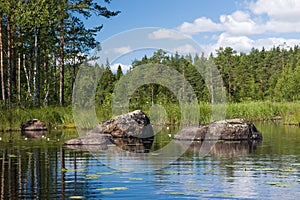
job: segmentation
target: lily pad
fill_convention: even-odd
[[[115,194],[112,192],[101,192],[101,194],[106,195]]]
[[[171,170],[167,170],[165,173],[169,175],[174,174],[176,174],[180,175],[178,174],[185,175],[191,175],[196,173],[193,171],[185,171]]]
[[[197,182],[193,180],[188,180],[184,182],[187,184],[196,184]]]
[[[267,167],[265,168],[261,168],[262,171],[278,171],[278,169],[277,168],[273,168]]]
[[[217,170],[207,170],[202,172],[205,174],[211,174],[217,172]]]
[[[291,166],[299,166],[300,168],[300,163],[292,163]]]
[[[126,187],[114,187],[110,188],[99,188],[95,190],[106,191],[104,190],[113,191],[117,191],[128,190],[128,188]]]
[[[84,199],[86,197],[82,196],[71,196],[68,198],[73,199]]]
[[[115,173],[114,171],[110,172],[99,172],[96,174],[103,175],[111,175]]]
[[[140,181],[144,179],[142,178],[129,178],[129,180],[134,181]]]
[[[202,188],[191,188],[187,190],[198,192],[203,192],[208,191],[208,189]]]
[[[277,175],[276,178],[287,178],[287,176],[283,175]]]
[[[289,183],[279,182],[266,182],[266,184],[274,186],[285,187],[289,187],[293,185]]]
[[[218,194],[215,196],[224,197],[233,197],[234,195],[235,194],[225,193],[220,193],[222,194]]]
[[[64,173],[70,171],[66,168],[62,168],[61,171],[62,172]]]
[[[167,192],[167,194],[174,195],[184,195],[186,193],[182,192],[170,191],[172,192]]]
[[[280,170],[282,172],[294,172],[298,171],[294,168],[285,168]]]
[[[98,174],[89,174],[85,176],[87,177],[85,178],[90,179],[97,179],[101,176]]]

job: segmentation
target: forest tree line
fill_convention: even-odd
[[[209,57],[205,57],[203,53],[201,55],[197,54],[194,57],[190,55],[179,55],[178,53],[171,55],[162,50],[155,51],[151,57],[144,56],[142,59],[133,61],[131,71],[142,65],[153,64],[161,64],[164,71],[163,66],[167,66],[175,70],[180,73],[183,79],[176,82],[170,76],[168,80],[179,86],[178,88],[184,91],[184,87],[183,80],[185,80],[192,86],[194,94],[182,94],[188,98],[195,94],[198,102],[213,102],[212,90],[218,88],[209,88],[214,83],[207,83],[210,81],[218,80],[218,76],[221,76],[222,83],[225,90],[227,102],[241,102],[260,101],[283,102],[292,102],[300,100],[300,50],[299,46],[284,48],[281,46],[274,47],[268,50],[262,48],[261,50],[253,48],[249,53],[242,53],[236,52],[232,47],[219,48],[214,56],[212,53]],[[178,103],[178,94],[174,94],[162,83],[145,85],[135,90],[130,100],[133,108],[138,108],[142,105]],[[116,85],[123,74],[120,65],[115,75],[111,70],[108,64],[100,67],[104,73],[98,85],[97,91],[96,100],[100,105],[105,104],[109,106]],[[134,72],[136,77],[132,76],[137,81],[141,78],[148,76],[138,72]],[[159,76],[159,72],[148,69],[149,76]],[[212,68],[216,68],[219,73],[212,73]],[[129,84],[127,87],[134,87]],[[200,70],[196,67],[200,65]],[[153,70],[158,69],[154,67]]]
[[[192,87],[199,102],[212,102],[212,90],[210,80],[213,81],[218,79],[219,74],[223,82],[224,89],[226,90],[227,102],[273,101],[280,102],[292,102],[300,100],[300,50],[299,46],[285,48],[283,46],[274,47],[268,50],[262,48],[261,50],[253,48],[249,53],[244,53],[236,52],[232,47],[221,47],[216,51],[215,55],[211,54],[208,58],[203,55],[196,54],[193,58],[190,54],[184,56],[179,54],[171,55],[161,50],[156,51],[149,59],[146,55],[140,60],[133,61],[133,67],[149,63],[157,63],[165,65],[178,71],[189,83]],[[168,89],[161,85],[157,84],[150,84],[139,89],[133,94],[134,98],[133,102],[145,104],[145,102],[149,102],[163,104],[177,101],[176,94],[172,94]],[[212,73],[212,68],[217,68],[218,73]],[[196,69],[199,65],[201,69]],[[183,84],[178,81],[178,85]]]
[[[102,25],[91,28],[86,28],[84,21],[93,16],[97,16],[105,18],[109,18],[117,15],[120,11],[111,11],[94,0],[39,0],[35,1],[19,0],[2,0],[0,3],[0,66],[1,106],[6,107],[24,106],[28,107],[32,106],[36,107],[44,105],[67,105],[71,103],[71,98],[72,88],[79,66],[86,57],[87,52],[96,47],[98,43],[95,38],[96,34],[101,30]],[[102,4],[108,4],[111,0],[104,0]]]
[[[102,29],[101,25],[91,28],[86,28],[83,19],[88,19],[93,15],[108,18],[118,15],[119,11],[111,11],[92,0],[41,0],[37,1],[11,0],[0,1],[0,84],[1,90],[0,101],[2,107],[35,107],[51,105],[70,105],[72,101],[72,91],[79,66],[86,60],[88,52],[99,45],[95,38],[96,34]],[[212,102],[212,96],[210,92],[213,88],[209,88],[205,78],[203,74],[210,74],[212,82],[215,75],[211,73],[210,65],[205,63],[215,63],[223,80],[228,102],[261,101],[300,101],[300,51],[298,46],[288,48],[283,45],[267,49],[253,49],[248,53],[240,53],[229,47],[219,48],[216,53],[206,57],[202,54],[196,56],[175,54],[171,55],[161,50],[156,51],[151,57],[144,56],[143,58],[132,63],[133,69],[139,65],[152,63],[166,65],[180,73],[191,85],[198,100],[204,102]],[[159,84],[150,84],[138,88],[131,99],[132,104],[160,103],[164,104],[177,102],[177,97],[167,88]],[[120,65],[116,73],[112,72],[108,63],[104,66],[96,66],[104,73],[98,85],[96,99],[99,105],[104,104],[110,104],[115,86],[123,74]],[[198,65],[204,66],[202,75],[196,68]],[[110,3],[110,0],[105,0],[104,3]],[[179,82],[175,84],[183,84]],[[192,94],[184,94],[188,96]]]

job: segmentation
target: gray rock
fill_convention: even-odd
[[[97,133],[104,134],[109,134],[113,137],[127,137],[146,138],[153,137],[154,133],[148,117],[140,110],[135,110],[135,111],[122,115],[117,116],[100,124],[95,128],[88,133],[89,134]]]
[[[225,120],[213,122],[209,124],[202,126],[195,126],[183,128],[181,131],[174,136],[174,139],[181,140],[192,140],[196,141],[211,140],[262,140],[262,135],[253,124],[242,119],[228,119],[230,120]]]
[[[140,110],[138,110],[122,115],[117,116],[100,124],[95,128],[87,133],[88,134],[65,142],[66,145],[94,145],[116,144],[116,138],[128,138],[130,137],[142,139],[153,139],[154,133],[148,117]]]
[[[47,130],[47,128],[45,124],[39,120],[37,119],[32,119],[25,122],[22,122],[21,126],[21,130],[24,131],[43,131]]]

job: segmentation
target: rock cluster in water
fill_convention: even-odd
[[[262,135],[257,129],[254,124],[238,118],[239,119],[231,119],[218,121],[210,123],[206,125],[200,126],[202,125],[184,128],[178,133],[174,137],[174,139],[179,140],[192,140],[196,141],[211,140],[262,140]]]
[[[70,145],[102,145],[116,144],[116,145],[120,144],[118,138],[135,138],[139,140],[153,139],[154,133],[148,117],[140,110],[135,110],[135,111],[122,115],[117,116],[100,124],[95,128],[87,133],[88,134],[65,142],[65,144]]]

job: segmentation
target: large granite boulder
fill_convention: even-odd
[[[174,137],[174,139],[181,140],[192,140],[196,141],[211,140],[262,140],[262,135],[253,124],[242,119],[227,119],[229,120],[216,121],[203,126],[195,126],[184,128],[178,133]]]
[[[113,137],[128,137],[147,138],[152,137],[154,133],[148,117],[140,110],[135,110],[135,111],[125,114],[117,116],[111,119],[99,124],[99,125],[87,134],[94,133],[109,134]]]
[[[148,117],[140,110],[138,110],[122,115],[117,116],[100,124],[95,128],[87,133],[88,134],[65,142],[65,144],[70,145],[85,145],[94,144],[92,145],[98,144],[102,145],[103,144],[115,144],[115,138],[128,138],[130,137],[142,139],[151,139],[154,135],[153,130]]]
[[[32,119],[25,122],[22,122],[21,126],[21,130],[24,131],[43,131],[47,130],[47,128],[45,124],[46,123],[44,123],[37,119]]]

